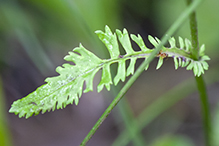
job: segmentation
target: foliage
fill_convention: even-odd
[[[97,91],[100,92],[103,88],[105,86],[107,90],[110,90],[110,85],[114,83],[116,86],[120,80],[124,82],[126,77],[134,73],[136,60],[140,58],[147,60],[153,50],[146,47],[143,40],[140,35],[130,35],[131,39],[140,47],[141,51],[134,51],[132,47],[128,32],[125,28],[122,32],[116,29],[116,33],[112,33],[109,27],[105,26],[105,32],[98,30],[96,33],[101,41],[106,45],[110,55],[110,59],[101,59],[91,52],[84,48],[81,44],[77,47],[64,58],[66,61],[70,61],[74,63],[74,65],[66,63],[56,68],[56,71],[61,75],[54,77],[50,77],[45,80],[47,83],[38,88],[33,92],[23,98],[18,100],[13,103],[9,112],[19,114],[19,117],[24,117],[28,118],[34,114],[44,113],[47,111],[64,108],[69,104],[75,103],[77,105],[82,94],[93,90],[93,80],[96,73],[102,68],[102,75],[101,80],[97,87]],[[204,73],[204,70],[208,70],[208,65],[206,61],[210,59],[204,52],[206,46],[202,45],[199,52],[200,57],[199,60],[194,60],[190,52],[192,48],[191,42],[187,39],[184,40],[179,36],[179,49],[176,45],[176,42],[174,38],[170,38],[169,41],[170,47],[166,47],[162,46],[162,50],[156,55],[159,59],[156,69],[158,69],[162,66],[164,57],[173,57],[176,70],[179,67],[186,67],[187,70],[193,70],[195,76],[199,76]],[[110,65],[114,63],[118,63],[117,73],[113,80],[113,82],[110,70]],[[157,37],[148,36],[149,41],[156,47],[159,45],[160,41]],[[117,36],[126,53],[125,55],[120,54],[119,45],[117,40]],[[126,60],[130,60],[131,61],[126,69]],[[85,81],[86,87],[83,91],[83,85]],[[146,66],[145,70],[147,70],[149,66]]]

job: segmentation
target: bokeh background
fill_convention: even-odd
[[[141,35],[148,47],[152,47],[147,38],[148,34],[160,38],[186,7],[186,0],[125,0],[0,0],[0,146],[78,146],[86,135],[113,99],[124,83],[120,83],[109,92],[104,89],[101,93],[91,92],[82,95],[78,106],[70,105],[64,109],[46,113],[26,119],[8,113],[10,106],[14,101],[27,95],[43,84],[46,77],[57,75],[54,69],[64,63],[63,57],[70,51],[81,43],[89,50],[102,58],[109,58],[107,50],[95,34],[95,30],[103,30],[106,24],[113,30],[126,28],[131,33]],[[182,68],[175,70],[172,58],[166,60],[160,70],[155,70],[157,60],[155,59],[151,64],[148,71],[144,72],[134,84],[123,99],[104,122],[87,145],[92,146],[107,146],[111,145],[118,146],[126,145],[130,146],[143,145],[163,146],[166,141],[168,146],[176,142],[184,145],[204,145],[199,97],[194,82],[193,73]],[[219,0],[206,0],[197,10],[197,16],[200,44],[206,44],[206,53],[212,58],[209,62],[210,66],[204,77],[207,84],[213,122],[215,146],[219,145],[217,138],[219,134],[219,107],[218,103],[219,89],[218,75],[219,71],[218,61],[219,31]],[[190,38],[189,24],[187,20],[173,36],[177,37]],[[125,136],[135,132],[139,125],[141,134],[134,134],[133,139]],[[94,87],[100,82],[101,71],[95,76]],[[133,44],[134,49],[138,50],[137,46]],[[116,64],[111,67],[116,69]],[[140,64],[141,60],[136,65]]]

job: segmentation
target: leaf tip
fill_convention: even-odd
[[[161,57],[159,57],[159,59],[156,69],[157,70],[162,66],[163,62],[163,58]]]

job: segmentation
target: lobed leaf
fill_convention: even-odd
[[[110,54],[110,57],[113,59],[117,58],[120,55],[119,48],[116,35],[115,33],[113,34],[108,26],[106,26],[105,29],[106,32],[105,33],[99,30],[95,32],[98,36],[100,40],[104,43],[108,50]]]
[[[123,31],[117,30],[114,34],[107,25],[105,28],[105,32],[99,30],[95,32],[99,38],[105,45],[110,55],[110,59],[101,59],[91,52],[84,48],[81,44],[63,58],[75,64],[73,65],[66,63],[56,68],[59,75],[54,77],[49,77],[45,79],[45,84],[37,88],[36,90],[25,97],[14,102],[8,112],[14,113],[20,117],[24,117],[28,118],[34,114],[44,113],[52,110],[65,108],[69,104],[73,104],[73,102],[77,105],[82,94],[93,90],[93,79],[97,72],[102,69],[102,73],[100,82],[97,87],[97,91],[100,92],[105,86],[107,90],[110,90],[111,83],[117,85],[120,80],[124,82],[126,77],[134,73],[136,61],[139,58],[144,58],[145,62],[153,50],[154,49],[148,49],[140,35],[133,35],[129,36],[128,32],[125,28]],[[180,48],[176,48],[176,42],[174,38],[169,38],[170,48],[162,46],[162,50],[157,55],[159,59],[156,69],[158,69],[162,66],[164,57],[173,57],[175,68],[184,67],[188,70],[193,70],[195,76],[199,76],[204,73],[204,70],[208,70],[209,65],[206,61],[211,59],[204,53],[206,46],[202,45],[199,52],[200,56],[200,60],[193,60],[189,51],[191,48],[191,42],[186,38],[184,42],[180,36],[179,39]],[[113,78],[111,74],[110,67],[114,63],[118,63],[118,66],[116,76]],[[148,38],[151,43],[156,47],[160,44],[160,40],[149,35]],[[135,51],[132,47],[130,37],[136,44],[140,47],[141,51]],[[121,55],[119,50],[118,39],[126,53],[125,55]],[[128,67],[126,68],[126,60],[130,60]],[[86,85],[84,90],[83,87],[84,83]],[[147,71],[149,64],[145,68]]]
[[[156,69],[158,69],[162,66],[163,62],[163,58],[161,57],[160,56]]]
[[[159,45],[157,41],[156,42],[156,38],[155,40],[150,34],[148,37],[148,40],[156,47]]]
[[[146,47],[144,42],[141,36],[138,34],[138,38],[136,35],[131,34],[131,36],[132,40],[136,42],[142,51],[147,51],[150,50]]]
[[[35,113],[36,116],[40,111],[44,112],[48,111],[62,108],[69,104],[72,104],[74,100],[77,106],[79,99],[77,99],[81,96],[85,80],[87,84],[85,92],[93,91],[93,86],[92,84],[94,76],[101,67],[99,66],[104,62],[96,56],[94,54],[87,50],[80,44],[80,46],[76,48],[71,52],[64,58],[67,61],[73,61],[76,65],[65,64],[61,67],[62,66],[57,67],[56,71],[61,75],[54,77],[50,77],[45,80],[46,84],[43,85],[37,88],[36,90],[25,97],[14,102],[10,108],[9,112],[19,114],[19,117],[25,117],[27,118],[31,116]]]

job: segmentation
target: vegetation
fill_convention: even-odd
[[[189,139],[179,135],[175,136],[171,135],[166,135],[151,142],[146,142],[142,130],[156,118],[167,109],[196,90],[196,86],[191,79],[186,80],[165,93],[145,108],[139,116],[135,118],[129,105],[124,98],[125,104],[118,104],[121,99],[122,99],[129,89],[137,79],[144,71],[149,69],[149,65],[155,57],[159,59],[155,69],[160,69],[167,57],[174,62],[175,70],[183,66],[187,70],[192,70],[196,80],[197,88],[199,93],[203,120],[204,141],[206,146],[210,146],[217,145],[217,141],[213,134],[217,133],[216,129],[211,129],[215,122],[211,122],[209,103],[207,95],[206,85],[203,78],[203,74],[206,75],[206,83],[209,84],[216,82],[214,69],[210,69],[206,74],[205,72],[210,68],[207,61],[211,59],[204,52],[209,52],[207,46],[205,51],[205,45],[199,45],[197,21],[195,12],[203,0],[187,0],[188,6],[178,18],[168,29],[160,40],[156,37],[148,36],[148,40],[154,46],[150,49],[143,40],[142,36],[133,34],[129,35],[126,29],[122,31],[117,28],[114,34],[109,27],[105,25],[105,32],[100,30],[94,32],[105,45],[109,53],[109,59],[102,59],[102,56],[107,56],[104,51],[97,55],[88,50],[82,44],[70,51],[68,55],[63,58],[70,62],[56,68],[56,72],[60,75],[53,77],[49,77],[44,81],[47,83],[39,87],[34,91],[25,97],[13,102],[9,111],[10,113],[14,113],[20,117],[24,117],[28,118],[33,115],[37,115],[41,112],[52,111],[65,108],[69,104],[79,104],[79,99],[82,95],[97,88],[97,92],[103,91],[104,85],[108,91],[118,92],[114,99],[106,110],[82,142],[81,145],[86,145],[87,143],[106,118],[111,112],[117,104],[122,115],[126,128],[118,137],[112,145],[126,145],[131,141],[136,145],[145,145],[158,146],[163,144],[170,145],[183,145],[188,146],[193,145]],[[176,32],[188,18],[190,22],[191,40],[180,37],[172,37]],[[45,76],[49,66],[53,66],[48,56],[43,55],[43,62],[49,63],[43,67],[34,56],[34,52],[27,51],[30,56],[33,56],[33,61]],[[98,86],[93,86],[94,78],[100,69],[102,72]],[[24,44],[28,38],[15,28],[16,34]],[[126,78],[132,75],[121,89],[119,81],[125,82]],[[88,24],[84,21],[82,26],[88,30],[92,27],[85,24]],[[135,72],[138,60],[144,60]],[[101,46],[95,40],[91,46]],[[133,42],[139,47],[137,52],[133,46]],[[117,64],[117,72],[114,71],[113,64]],[[89,33],[87,33],[87,38],[95,38]],[[111,86],[113,84],[118,87],[117,91]],[[11,24],[15,25],[9,16]],[[8,14],[6,9],[4,9],[5,14]],[[31,46],[25,45],[26,49]],[[39,51],[44,54],[43,50]],[[166,43],[169,42],[169,47]]]

